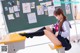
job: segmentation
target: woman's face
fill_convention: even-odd
[[[59,21],[63,19],[63,18],[62,14],[55,16],[58,21],[59,19]]]

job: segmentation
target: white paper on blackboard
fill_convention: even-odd
[[[53,15],[55,8],[54,6],[49,6],[48,9],[48,16],[54,16],[54,13]]]
[[[24,13],[30,13],[31,12],[30,3],[22,3],[23,14]]]
[[[14,13],[14,8],[13,7],[9,7],[9,13]]]
[[[43,7],[41,5],[37,5],[39,6],[36,6],[37,10],[37,14],[39,15],[43,15],[44,14]]]
[[[31,13],[27,14],[29,24],[36,23],[37,23],[37,21],[36,14],[34,13]]]
[[[8,14],[7,17],[8,15],[8,20],[14,20],[15,19],[13,14]]]

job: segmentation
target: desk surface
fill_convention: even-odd
[[[23,41],[27,38],[23,36],[18,35],[20,34],[15,33],[14,34],[10,34],[4,37],[0,42],[0,44],[4,44],[16,42]]]

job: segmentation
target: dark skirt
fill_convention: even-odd
[[[63,47],[65,47],[65,49],[66,51],[70,49],[71,47],[70,41],[66,38],[61,37],[61,35],[58,35],[57,37],[60,42],[61,42]]]

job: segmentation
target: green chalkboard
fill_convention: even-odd
[[[23,13],[23,9],[22,9],[22,3],[26,3],[27,2],[27,3],[30,3],[30,2],[35,2],[35,6],[40,5],[40,3],[47,2],[47,1],[51,1],[51,0],[43,0],[43,1],[39,1],[39,0],[18,0],[20,2],[20,11],[17,12],[20,14],[20,17],[17,18],[15,15],[16,12],[12,13],[9,12],[9,7],[12,7],[13,5],[17,5],[17,2],[16,2],[17,0],[4,0],[4,1],[2,1],[3,11],[4,12],[4,16],[5,16],[6,24],[7,24],[8,30],[10,34],[12,32],[20,31],[20,30],[26,30],[27,29],[35,28],[35,27],[41,27],[42,26],[53,24],[57,21],[54,16],[51,16],[50,17],[48,15],[45,15],[45,14],[44,15],[37,15],[37,10],[36,10],[36,7],[34,9],[31,9],[31,13],[35,12],[36,13],[36,17],[37,17],[37,23],[32,23],[32,24],[29,24],[27,16],[28,13]],[[65,11],[65,4],[61,4],[60,8],[62,8],[64,12],[64,13],[67,17],[69,20],[72,20],[72,11],[71,14],[66,14],[66,11]],[[10,20],[8,19],[8,16],[7,16],[8,14],[13,14],[14,17],[15,19],[14,20]],[[10,2],[15,2],[11,5]],[[71,9],[71,5],[70,5],[70,9]],[[61,1],[64,1],[64,0],[61,0]],[[7,11],[4,10],[6,9]],[[53,5],[53,4],[52,4]],[[7,9],[6,8],[7,8]]]

